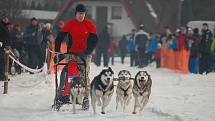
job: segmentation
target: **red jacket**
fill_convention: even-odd
[[[187,34],[183,34],[179,36],[178,41],[178,46],[179,52],[181,50],[185,50],[186,48],[186,44],[185,43],[187,36]]]
[[[64,32],[68,32],[72,38],[72,45],[70,49],[69,48],[69,52],[78,53],[80,53],[86,50],[87,46],[87,41],[90,33],[96,33],[96,28],[94,24],[89,20],[85,18],[83,22],[79,22],[77,19],[73,19],[67,23],[65,25],[62,30]]]

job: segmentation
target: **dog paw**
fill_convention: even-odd
[[[101,112],[101,114],[105,114],[105,112]]]
[[[132,114],[136,114],[136,112],[132,112]]]

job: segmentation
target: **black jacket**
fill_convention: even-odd
[[[0,41],[2,44],[2,46],[0,46],[0,51],[4,51],[2,50],[6,47],[4,46],[9,46],[10,44],[9,40],[10,42],[9,37],[9,32],[7,28],[6,23],[5,24],[2,20],[0,23]]]
[[[24,34],[24,39],[28,45],[38,45],[38,32],[39,26],[38,25],[36,26],[31,25],[29,26],[28,26]],[[32,36],[32,32],[33,34],[35,31],[36,35],[37,36]]]
[[[211,50],[212,38],[213,36],[211,31],[210,30],[206,30],[202,32],[201,40],[200,43],[199,48],[200,46],[200,53],[203,54],[210,54],[211,52],[210,48]]]

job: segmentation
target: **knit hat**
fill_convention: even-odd
[[[76,6],[75,13],[80,12],[86,12],[86,8],[83,4],[79,4]]]

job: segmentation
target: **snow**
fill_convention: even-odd
[[[133,98],[129,105],[123,113],[121,106],[116,112],[115,107],[115,95],[113,95],[110,105],[106,109],[107,113],[104,115],[100,114],[101,109],[97,107],[97,115],[94,115],[92,109],[88,111],[82,111],[80,106],[77,107],[77,114],[73,114],[72,111],[63,111],[57,112],[52,110],[51,107],[55,93],[54,76],[45,74],[44,72],[32,75],[27,73],[24,73],[10,78],[8,94],[3,94],[3,82],[0,82],[0,121],[69,121],[73,120],[78,121],[120,121],[165,121],[213,121],[215,118],[215,98],[214,94],[215,90],[215,73],[211,73],[207,75],[191,74],[184,75],[167,69],[156,69],[153,64],[145,68],[141,69],[134,67],[129,67],[129,62],[127,57],[126,63],[123,65],[119,63],[119,57],[114,66],[111,66],[115,73],[115,77],[117,77],[118,72],[123,69],[129,70],[132,74],[133,78],[139,70],[145,70],[149,72],[153,82],[152,87],[152,91],[149,102],[148,102],[143,113],[134,115],[132,114],[134,102]],[[90,77],[91,79],[101,71],[104,67],[97,67],[92,63]]]

